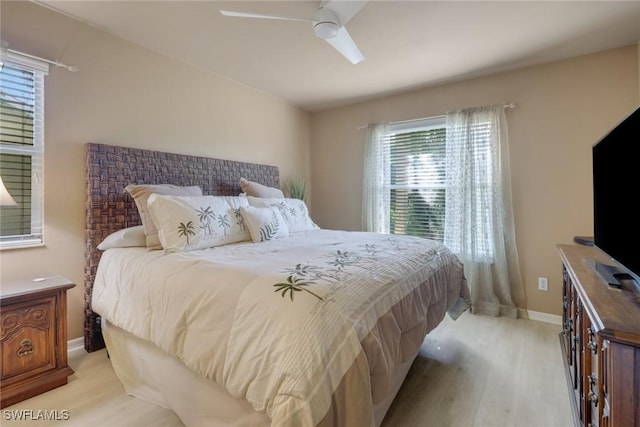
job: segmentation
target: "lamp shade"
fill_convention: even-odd
[[[7,190],[3,182],[1,176],[0,178],[0,207],[11,206],[17,206],[17,205],[16,201],[15,201]]]

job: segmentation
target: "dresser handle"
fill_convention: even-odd
[[[568,318],[565,323],[565,330],[570,331],[572,330],[573,322],[574,321],[570,318]]]
[[[595,342],[590,341],[587,345],[587,346],[595,355],[597,352],[597,343]]]
[[[597,394],[592,391],[590,391],[588,395],[588,400],[597,407],[598,403],[598,398]]]
[[[20,357],[28,356],[34,352],[34,348],[31,340],[29,339],[25,339],[20,342],[20,347],[17,352],[17,356]]]

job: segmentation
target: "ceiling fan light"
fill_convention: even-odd
[[[334,22],[322,21],[324,22],[318,22],[314,24],[314,31],[317,37],[324,39],[330,39],[334,38],[337,34],[339,30],[339,26]]]

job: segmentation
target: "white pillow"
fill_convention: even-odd
[[[157,228],[147,212],[147,202],[150,195],[154,193],[164,195],[187,196],[202,196],[202,190],[197,186],[186,187],[167,184],[151,185],[153,184],[144,184],[136,185],[130,184],[123,190],[133,197],[140,215],[146,238],[146,246],[150,249],[163,249],[159,240]]]
[[[146,237],[143,226],[141,224],[140,226],[128,227],[117,231],[107,236],[97,247],[98,250],[104,251],[111,248],[136,247],[146,247]]]
[[[270,187],[241,178],[240,181],[240,185],[243,192],[248,196],[260,197],[265,198],[283,198],[284,196],[283,192],[279,189],[274,187]]]
[[[251,206],[258,207],[273,207],[278,209],[289,229],[290,233],[301,231],[318,229],[319,228],[312,220],[309,215],[308,209],[304,201],[299,199],[283,198],[260,198],[247,196],[248,201]]]
[[[249,230],[253,242],[262,242],[289,236],[289,230],[278,209],[274,208],[258,208],[249,206],[240,208],[242,215]]]
[[[158,229],[158,236],[163,248],[168,252],[176,252],[201,249],[218,246],[251,239],[240,210],[241,206],[248,206],[247,198],[226,196],[202,196],[198,197],[180,196],[165,196],[157,194],[151,194],[148,200],[148,208],[150,215]]]

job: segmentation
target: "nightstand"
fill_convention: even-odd
[[[66,291],[76,285],[61,275],[33,280],[29,279],[3,283],[0,292],[0,331],[1,351],[0,380],[1,384],[0,409],[67,383],[67,377],[74,372],[67,364],[67,314]]]

